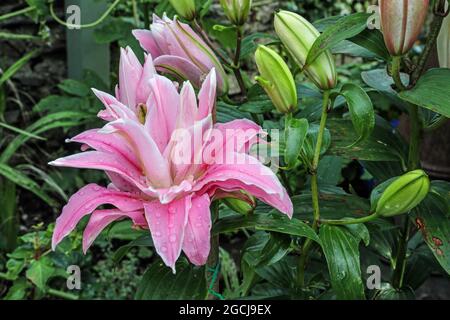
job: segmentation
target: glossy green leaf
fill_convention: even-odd
[[[207,292],[207,288],[204,268],[195,267],[182,260],[177,263],[176,268],[176,274],[173,274],[172,270],[161,262],[154,262],[146,271],[143,276],[136,293],[135,299],[140,300],[202,300],[206,298]]]
[[[403,165],[406,161],[407,155],[406,144],[402,137],[382,118],[377,117],[374,130],[368,139],[350,147],[360,136],[355,132],[351,121],[343,119],[329,119],[327,125],[331,132],[333,138],[331,146],[328,153],[333,155],[337,155],[349,160],[382,161],[400,161]]]
[[[290,169],[294,166],[298,158],[303,147],[304,142],[308,132],[309,126],[309,122],[305,119],[301,119],[291,118],[286,120],[285,137],[285,153],[284,155],[286,164]]]
[[[349,83],[344,85],[341,90],[340,94],[344,96],[347,102],[348,107],[350,111],[351,117],[352,122],[355,130],[358,135],[358,139],[350,146],[353,146],[360,142],[365,140],[369,137],[373,130],[375,126],[375,115],[374,110],[371,99],[364,90],[360,87],[354,84]]]
[[[290,235],[309,238],[317,242],[320,242],[319,238],[311,227],[300,220],[294,219],[291,220],[284,215],[276,214],[272,215],[262,214],[252,214],[247,216],[233,216],[221,219],[213,226],[213,234],[217,234],[221,233],[230,232],[246,228],[254,228],[258,230],[277,232]]]
[[[393,288],[390,284],[383,284],[383,285],[382,289],[378,291],[375,297],[376,300],[415,300],[415,295],[412,289],[406,287],[401,289],[397,289]]]
[[[449,212],[450,212],[447,200],[438,194],[431,192],[420,205],[410,212],[410,216],[422,234],[423,238],[439,263],[448,274],[450,274],[450,221]]]
[[[450,87],[450,69],[431,69],[423,75],[412,89],[399,93],[399,97],[406,101],[443,115],[450,119],[450,101],[449,97]]]
[[[364,291],[364,287],[361,276],[359,245],[360,239],[355,238],[346,228],[335,226],[325,225],[320,228],[320,237],[322,244],[322,248],[326,258],[328,265],[332,286],[338,298],[344,300],[354,300],[365,299]]]
[[[367,28],[367,20],[370,15],[365,13],[358,13],[342,17],[333,24],[326,28],[320,36],[315,41],[308,54],[306,61],[306,65],[310,65],[324,52],[344,40],[352,37],[358,34]]]
[[[382,33],[378,30],[365,29],[360,33],[353,37],[348,40],[362,47],[363,47],[372,52],[378,57],[386,61],[390,59],[389,53],[385,45]]]
[[[72,79],[65,79],[65,80],[61,82],[58,86],[58,88],[66,93],[77,96],[84,97],[90,94],[90,90],[88,86],[87,86],[82,82]]]

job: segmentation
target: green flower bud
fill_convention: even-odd
[[[235,25],[239,26],[243,25],[246,21],[248,17],[251,8],[252,0],[220,0],[221,5],[228,19]]]
[[[195,0],[169,0],[169,1],[176,11],[178,15],[190,21],[194,19],[196,15],[196,13]]]
[[[427,195],[430,189],[430,181],[426,173],[422,170],[417,170],[406,173],[395,180],[385,189],[377,203],[375,213],[380,216],[388,217],[397,215],[407,213],[418,205]]]
[[[298,65],[303,69],[305,73],[320,89],[324,90],[333,89],[337,83],[337,76],[335,64],[333,57],[329,50],[320,55],[311,65],[305,66],[306,60],[309,52],[315,41],[321,35],[316,28],[300,15],[287,11],[281,11],[275,15],[275,23],[274,21],[275,30],[281,41],[293,57]]]
[[[239,192],[232,194],[236,197],[227,197],[223,198],[223,203],[229,208],[234,211],[245,215],[249,214],[253,212],[256,206],[256,202],[255,198],[251,195],[243,191]]]
[[[295,111],[298,103],[296,85],[292,74],[287,65],[279,54],[266,46],[260,45],[256,51],[255,56],[256,63],[261,76],[255,78],[265,90],[271,99],[278,111],[282,113],[287,113]]]

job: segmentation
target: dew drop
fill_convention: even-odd
[[[161,232],[157,231],[156,233],[155,231],[155,236],[158,237],[162,236],[161,235]]]
[[[169,239],[171,243],[175,243],[177,239],[176,235],[172,234],[173,235],[170,235]]]
[[[161,249],[162,252],[167,252],[167,247],[166,246],[162,246]]]

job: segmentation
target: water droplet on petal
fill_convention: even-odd
[[[177,239],[176,235],[172,234],[169,239],[171,243],[175,243]]]
[[[162,246],[161,249],[162,252],[167,252],[167,247],[166,246]]]

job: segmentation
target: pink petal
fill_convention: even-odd
[[[199,109],[196,120],[200,120],[206,117],[211,114],[216,102],[216,91],[217,81],[216,72],[214,68],[213,68],[208,75],[202,85],[198,96],[199,100]]]
[[[197,113],[197,100],[194,89],[190,83],[191,82],[184,82],[180,95],[180,112],[177,121],[177,128],[188,128],[194,125]]]
[[[133,110],[135,110],[137,104],[136,97],[136,93],[143,69],[137,58],[131,48],[127,47],[126,49],[121,48],[121,54],[119,68],[119,95],[118,99],[124,104]]]
[[[52,248],[54,251],[56,247],[62,240],[66,236],[73,230],[81,219],[92,212],[99,206],[105,204],[110,204],[116,207],[123,212],[137,211],[143,208],[142,201],[133,197],[131,194],[127,193],[110,190],[99,186],[95,184],[89,184],[81,189],[70,198],[67,204],[63,209],[61,215],[57,218],[55,228],[52,239]]]
[[[160,152],[163,153],[175,128],[180,102],[179,95],[172,81],[162,76],[156,76],[149,81],[152,94],[147,103],[149,109],[145,124],[146,129],[157,145]]]
[[[98,133],[99,129],[93,129],[84,132],[74,137],[69,140],[71,142],[76,142],[85,144],[94,149],[100,151],[114,154],[118,154],[127,160],[134,165],[135,165],[138,170],[140,166],[138,158],[134,154],[132,148],[130,148],[129,144],[125,139],[125,138],[118,134],[110,134]]]
[[[151,55],[146,55],[142,73],[140,79],[138,83],[136,95],[136,104],[141,104],[139,103],[145,104],[150,96],[151,90],[149,81],[157,75],[156,72],[152,57]]]
[[[162,204],[158,201],[148,203],[144,203],[145,215],[157,253],[159,254],[166,265],[172,268],[175,274],[175,264],[181,252],[188,215],[191,205],[191,201],[190,197],[186,197],[174,201],[169,204]]]
[[[184,252],[192,263],[198,266],[206,264],[210,250],[210,233],[212,224],[210,210],[210,200],[209,195],[205,194],[201,196],[192,198],[192,205],[188,215],[188,220],[185,231],[185,235],[183,245],[183,250]]]
[[[55,161],[48,163],[51,165],[56,166],[76,168],[83,168],[101,170],[113,172],[118,174],[141,189],[142,190],[147,187],[140,181],[141,177],[141,172],[132,164],[118,154],[114,154],[97,151],[88,151],[55,160]]]
[[[86,253],[89,248],[101,232],[111,223],[128,217],[133,221],[134,225],[139,226],[146,224],[143,211],[123,212],[114,208],[109,210],[97,210],[93,212],[83,234],[83,244],[82,242],[83,252]]]
[[[226,159],[226,154],[237,152],[241,153],[242,152],[247,153],[253,145],[259,141],[259,137],[264,134],[262,128],[250,120],[244,119],[239,119],[226,123],[221,123],[215,124],[212,137],[203,150],[203,158],[206,164],[218,164],[225,163]]]
[[[141,29],[137,29],[132,31],[133,36],[137,39],[140,44],[140,45],[146,52],[150,53],[153,58],[156,58],[163,54],[161,51],[152,34],[152,31],[148,30]]]
[[[153,187],[169,187],[171,184],[171,180],[168,163],[159,150],[157,145],[150,135],[140,123],[134,121],[119,119],[117,121],[107,124],[102,132],[111,133],[118,131],[123,132],[132,145],[140,160],[147,179],[151,182]]]
[[[124,105],[120,102],[114,97],[104,92],[95,89],[91,89],[94,93],[104,105],[107,109],[99,112],[99,117],[107,121],[111,121],[123,118],[137,120],[135,113],[131,109]]]
[[[265,166],[256,159],[246,154],[233,153],[232,161],[223,164],[210,166],[203,179],[195,186],[194,191],[201,190],[200,193],[210,190],[220,189],[224,191],[229,191],[244,190],[268,204],[291,217],[293,213],[293,205],[285,189],[281,184],[276,176],[269,168]]]
[[[160,72],[165,73],[171,74],[182,80],[189,80],[196,88],[200,88],[203,72],[198,67],[186,58],[170,55],[160,55],[154,62],[156,67]]]

